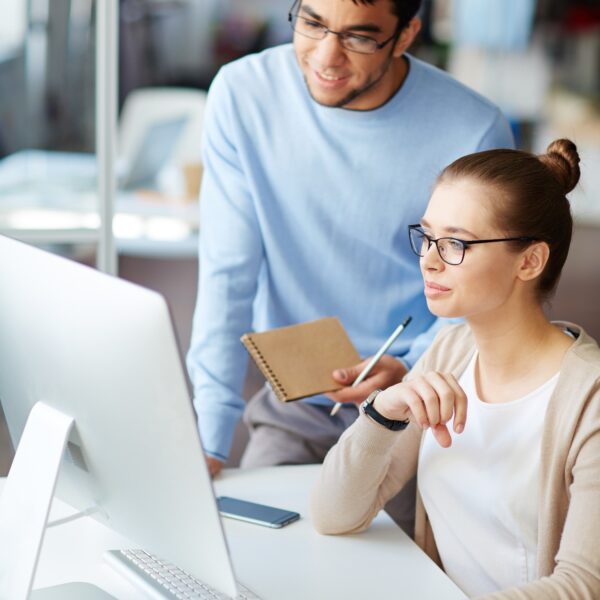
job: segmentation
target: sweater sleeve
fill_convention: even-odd
[[[263,259],[263,244],[256,216],[249,182],[238,152],[239,140],[245,134],[236,117],[236,109],[227,81],[221,71],[211,86],[206,113],[203,143],[203,159],[205,170],[202,185],[200,208],[201,228],[199,258],[200,269],[197,302],[194,315],[191,345],[187,357],[187,364],[194,391],[194,405],[205,453],[224,461],[228,456],[235,426],[243,411],[244,403],[241,395],[248,357],[238,338],[252,327],[253,303],[256,293],[258,275]]]

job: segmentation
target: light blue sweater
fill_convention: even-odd
[[[401,89],[381,108],[364,112],[320,106],[309,95],[291,45],[284,45],[231,63],[221,70],[210,89],[203,141],[204,175],[201,192],[200,280],[192,340],[187,362],[194,389],[194,402],[205,452],[220,459],[227,458],[235,426],[245,406],[241,394],[248,359],[239,337],[248,330],[263,330],[328,316],[339,316],[362,357],[373,355],[400,322],[411,314],[413,321],[390,351],[411,366],[426,347],[440,325],[427,309],[417,257],[410,250],[406,225],[420,222],[435,179],[442,168],[459,156],[480,150],[514,145],[510,128],[496,107],[433,67],[409,56],[410,71]],[[306,401],[329,404],[323,396]]]

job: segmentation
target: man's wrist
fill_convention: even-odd
[[[206,457],[225,463],[227,459],[227,457],[215,452],[204,450],[204,453]]]

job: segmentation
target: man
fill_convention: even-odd
[[[264,330],[332,315],[339,317],[362,356],[372,356],[400,322],[410,315],[413,322],[361,386],[291,404],[280,404],[266,386],[249,403],[245,416],[251,435],[242,466],[318,462],[356,416],[356,404],[374,390],[398,382],[431,340],[440,325],[427,310],[418,266],[408,244],[407,225],[420,221],[433,181],[442,168],[461,155],[489,148],[513,146],[509,126],[496,107],[436,69],[405,54],[420,29],[419,0],[297,0],[288,15],[295,35],[292,43],[232,62],[221,70],[210,89],[203,143],[204,177],[201,196],[200,284],[188,365],[193,384],[198,422],[211,473],[218,473],[229,452],[234,428],[244,408],[241,392],[248,359],[239,337],[248,330]],[[363,363],[335,375],[339,382],[349,387]],[[336,417],[329,417],[333,399],[346,402]]]

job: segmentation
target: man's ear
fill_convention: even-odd
[[[550,254],[549,245],[545,242],[537,242],[532,244],[522,252],[522,259],[519,265],[518,276],[522,281],[529,281],[535,279],[541,275],[548,261]]]
[[[393,55],[395,58],[399,58],[409,48],[420,31],[422,26],[422,20],[416,15],[404,28],[401,32],[394,46]]]

